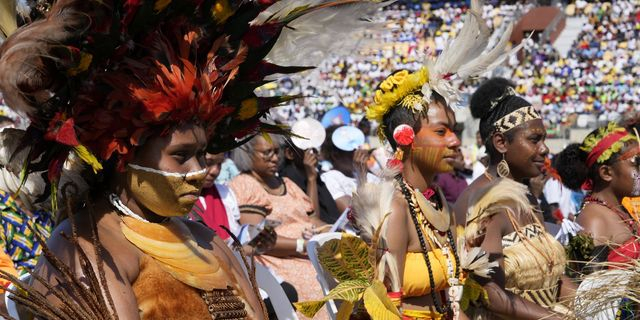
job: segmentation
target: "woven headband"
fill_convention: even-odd
[[[514,111],[504,116],[498,120],[494,124],[496,134],[497,133],[504,133],[516,127],[529,121],[537,119],[541,119],[540,114],[531,106],[525,106]]]

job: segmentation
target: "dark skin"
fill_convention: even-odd
[[[284,189],[283,181],[276,176],[278,169],[279,156],[278,155],[278,147],[266,140],[261,136],[257,136],[254,146],[254,154],[252,155],[253,163],[253,167],[249,174],[257,180],[269,192],[273,194],[281,194]],[[264,254],[266,254],[278,257],[288,257],[292,256],[305,257],[307,256],[296,251],[297,243],[297,239],[281,236],[279,235],[273,248]],[[256,225],[263,221],[265,217],[259,214],[241,211],[240,223],[245,224],[252,224]],[[323,224],[318,216],[319,210],[315,210],[310,216],[311,222],[318,225]]]
[[[609,164],[599,166],[597,171],[599,178],[592,193],[593,196],[620,210],[624,210],[621,202],[624,197],[638,196],[633,194],[634,180],[632,176],[634,170],[638,170],[639,159],[638,152],[638,144],[635,142],[629,144],[619,152],[620,159]],[[588,203],[578,216],[577,221],[584,229],[583,232],[592,236],[595,246],[604,245],[618,246],[628,241],[633,237],[635,237],[629,228],[628,222],[629,216],[624,216],[624,221],[619,214],[604,206],[593,203]]]
[[[434,176],[439,173],[438,168],[448,165],[450,167],[454,161],[456,149],[460,146],[460,142],[453,130],[455,123],[455,116],[452,109],[437,102],[432,102],[426,118],[421,119],[421,129],[417,133],[412,147],[404,149],[405,157],[404,156],[402,174],[408,184],[421,190],[425,190],[433,184]],[[392,202],[392,211],[388,221],[390,230],[400,230],[408,232],[391,232],[387,237],[387,244],[391,253],[397,261],[399,277],[402,282],[404,274],[406,252],[422,252],[417,231],[410,215],[410,210],[407,201],[400,190],[395,190]],[[415,310],[427,310],[435,305],[430,295],[417,297],[403,298],[403,308]],[[448,151],[448,156],[430,160],[417,154],[422,149],[439,145],[441,150]],[[451,230],[455,232],[455,224],[451,223]],[[462,313],[460,319],[468,319]],[[415,156],[405,156],[412,152]],[[436,248],[427,247],[428,251]]]
[[[91,242],[92,218],[97,224],[98,234],[103,251],[101,257],[104,262],[105,276],[119,319],[139,319],[138,307],[132,287],[136,280],[140,271],[140,262],[144,254],[124,237],[120,227],[121,217],[113,208],[105,195],[96,198],[84,209],[75,216],[75,220],[79,236],[79,245],[88,256],[96,271],[97,257]],[[204,159],[206,143],[205,131],[202,127],[194,124],[185,124],[172,130],[165,136],[150,138],[144,145],[139,147],[131,163],[169,172],[185,173],[200,170],[206,165]],[[226,263],[236,275],[240,288],[244,292],[250,306],[259,318],[261,308],[258,298],[254,294],[248,279],[244,278],[241,266],[225,243],[211,230],[201,224],[184,219],[184,222],[195,238],[199,246],[212,250],[221,263]],[[56,228],[48,242],[49,248],[63,262],[71,267],[78,276],[82,278],[77,251],[61,234],[72,235],[70,222],[66,220]],[[111,178],[109,190],[117,194],[121,199],[133,212],[150,221],[160,221],[162,218],[137,203],[135,197],[126,189],[125,173],[118,173]],[[55,272],[45,259],[41,259],[36,269],[37,274],[52,283]],[[42,293],[48,291],[41,285],[35,283],[35,288]],[[48,299],[54,303],[59,303],[55,297],[48,295]]]
[[[524,299],[517,295],[505,290],[504,258],[502,244],[502,237],[515,231],[511,222],[506,212],[495,215],[488,221],[484,238],[478,239],[478,244],[490,255],[490,259],[498,262],[499,266],[491,276],[491,280],[483,284],[488,294],[490,303],[488,307],[490,311],[506,319],[561,319],[562,317],[539,305]],[[525,179],[540,176],[544,165],[544,160],[548,153],[548,149],[545,143],[546,133],[541,119],[532,120],[513,129],[513,137],[511,141],[503,134],[494,134],[490,139],[498,152],[504,154],[511,172],[508,178],[523,183]],[[463,193],[457,201],[454,208],[458,221],[464,221],[471,196],[476,191],[486,187],[491,181],[484,175],[474,181]],[[575,286],[568,278],[563,276],[561,287],[560,300],[569,299],[575,294]],[[491,157],[488,172],[492,177],[497,177],[497,164],[503,157]],[[527,215],[516,215],[517,223],[522,226],[536,222],[534,218]],[[537,221],[543,221],[542,215],[537,213]],[[530,199],[533,205],[537,205],[534,199]]]

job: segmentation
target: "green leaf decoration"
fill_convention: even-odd
[[[353,270],[351,270],[344,259],[342,259],[342,255],[340,251],[340,239],[333,239],[326,242],[320,247],[318,249],[318,258],[324,269],[328,271],[338,282],[341,282],[359,278]]]
[[[372,279],[374,275],[374,270],[373,266],[369,260],[369,247],[365,241],[358,237],[345,233],[344,232],[340,241],[340,251],[347,267],[352,272],[356,274],[356,278]]]
[[[352,313],[353,312],[354,304],[353,302],[345,301],[341,303],[341,305],[336,316],[336,320],[349,320]]]
[[[311,301],[299,302],[293,303],[297,311],[310,318],[313,318],[318,311],[325,305],[326,301],[327,300],[318,300],[316,301]]]
[[[334,299],[355,302],[361,299],[362,293],[370,286],[370,282],[366,279],[358,279],[354,280],[349,280],[341,282],[334,288],[330,292],[324,299],[329,300]]]
[[[470,303],[479,304],[483,305],[488,306],[489,302],[488,294],[482,285],[481,285],[471,277],[466,279],[463,288],[463,294],[461,298],[460,304],[461,310],[467,310],[470,304]]]
[[[371,317],[371,319],[382,320],[401,320],[401,315],[390,299],[388,298],[386,289],[383,283],[377,280],[374,280],[371,286],[364,291],[364,302],[367,312]]]

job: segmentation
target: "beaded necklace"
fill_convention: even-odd
[[[412,197],[411,191],[409,191],[407,184],[403,179],[401,175],[396,176],[402,192],[409,205],[410,211],[410,215],[413,221],[418,237],[425,262],[427,266],[431,290],[430,294],[437,312],[444,315],[450,313],[452,310],[450,304],[445,303],[444,307],[436,295],[436,288],[431,263],[429,257],[424,234],[417,216],[417,209]],[[452,249],[454,258],[456,262],[455,273],[455,278],[458,279],[460,275],[460,263],[454,239],[450,229],[446,231],[449,242],[449,247]],[[446,297],[441,295],[441,300],[446,301]]]
[[[585,197],[580,212],[584,209],[587,204],[592,203],[600,205],[605,207],[616,213],[621,220],[629,229],[633,235],[638,235],[638,225],[636,220],[627,212],[613,206],[591,194],[590,194]]]

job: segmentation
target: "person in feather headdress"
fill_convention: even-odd
[[[500,316],[519,319],[562,318],[558,313],[568,313],[561,301],[568,304],[576,288],[569,279],[563,275],[566,265],[565,253],[561,244],[551,235],[545,231],[541,213],[537,208],[537,201],[529,194],[525,180],[539,176],[544,165],[548,149],[545,143],[546,132],[540,116],[530,103],[515,94],[515,85],[505,78],[493,78],[484,82],[471,97],[470,106],[473,117],[480,118],[480,132],[490,158],[489,166],[484,175],[474,181],[463,193],[454,206],[459,223],[465,223],[465,237],[467,242],[479,245],[490,254],[492,260],[498,262],[500,266],[490,280],[482,282],[488,294],[488,304],[479,306],[472,312],[475,318]]]
[[[442,193],[433,183],[436,174],[450,171],[460,143],[454,131],[456,123],[453,108],[461,100],[453,82],[480,75],[500,64],[508,55],[505,50],[511,28],[501,37],[496,46],[486,51],[491,34],[481,16],[481,3],[473,0],[461,32],[435,60],[429,58],[423,67],[413,72],[402,70],[393,73],[383,81],[375,92],[374,102],[366,111],[367,118],[380,124],[379,136],[382,141],[388,141],[394,152],[394,157],[388,164],[391,174],[378,184],[361,182],[352,199],[354,223],[370,246],[368,265],[374,270],[365,272],[368,276],[368,289],[352,288],[364,291],[364,304],[371,319],[462,319],[466,318],[463,310],[470,300],[481,299],[483,293],[466,278],[471,269],[484,277],[490,272],[490,265],[478,248],[469,249],[459,245],[456,235],[456,222]],[[347,275],[360,272],[354,267],[341,272],[332,248],[341,247],[332,243],[320,248],[321,261],[340,282],[341,290],[360,280],[351,278]],[[343,315],[350,313],[356,301],[344,298],[347,306],[338,312]],[[349,243],[354,241],[352,236],[344,235],[342,241]],[[463,297],[463,285],[468,287],[468,294]],[[311,311],[316,302],[309,302],[308,306]],[[345,262],[350,267],[357,264]],[[351,253],[342,252],[343,256]]]
[[[8,106],[30,116],[31,125],[19,140],[16,152],[25,151],[25,161],[17,166],[21,175],[45,170],[53,205],[64,199],[69,219],[55,229],[35,274],[33,288],[4,273],[22,290],[14,290],[15,299],[40,317],[50,319],[211,319],[263,319],[265,315],[254,280],[244,272],[240,262],[213,230],[183,218],[197,201],[206,172],[204,153],[230,150],[262,132],[287,133],[284,129],[261,121],[270,108],[295,97],[258,98],[253,91],[271,75],[307,70],[323,52],[310,45],[302,57],[293,54],[291,40],[304,42],[317,33],[330,38],[348,30],[319,29],[299,35],[291,25],[303,30],[307,16],[322,18],[331,27],[334,18],[354,30],[369,24],[361,17],[384,4],[365,1],[284,1],[271,5],[271,1],[233,2],[224,0],[158,1],[100,0],[57,0],[45,18],[18,29],[0,45],[0,87]],[[65,184],[59,175],[72,155],[82,160],[90,190],[84,197],[74,184]],[[278,66],[275,61],[289,58],[304,63],[304,67]]]

